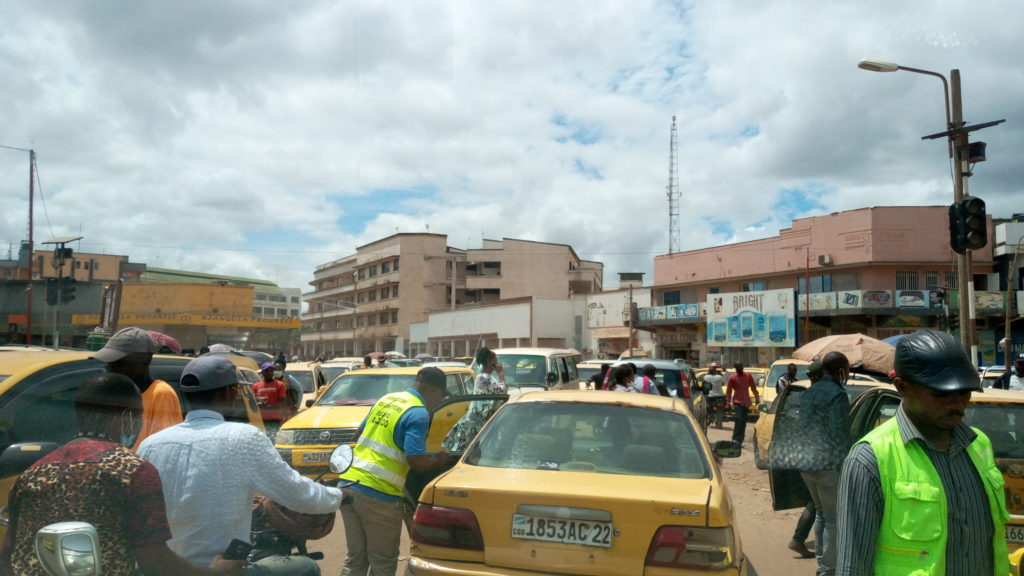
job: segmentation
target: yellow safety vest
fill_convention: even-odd
[[[946,495],[939,476],[924,450],[917,442],[903,443],[896,418],[892,418],[866,435],[861,441],[870,444],[877,459],[884,502],[883,518],[879,528],[875,556],[875,573],[881,575],[944,576],[948,524]],[[983,483],[989,503],[993,522],[993,562],[995,576],[1005,576],[1010,571],[1004,529],[1009,516],[1005,505],[1004,478],[995,465],[990,441],[980,430],[974,429],[978,436],[966,449]]]
[[[359,481],[361,485],[394,496],[401,496],[409,468],[403,448],[395,444],[394,435],[399,420],[410,408],[425,406],[420,398],[410,392],[405,391],[384,395],[372,407],[361,435],[355,446],[352,467],[340,477],[348,481]]]

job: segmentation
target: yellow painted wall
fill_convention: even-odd
[[[250,286],[223,286],[207,284],[175,284],[124,283],[122,290],[120,312],[122,316],[133,314],[187,314],[196,315],[205,314],[252,317],[254,288]]]

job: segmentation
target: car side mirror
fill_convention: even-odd
[[[763,402],[758,405],[758,411],[764,413],[768,413],[770,407],[769,404]]]
[[[718,441],[713,445],[712,452],[716,457],[723,458],[735,458],[740,456],[742,452],[742,444],[728,440],[724,440],[722,441]]]
[[[314,399],[308,399],[307,401],[306,399],[305,405],[307,408],[312,406],[314,403]]]
[[[554,372],[549,372],[546,377],[546,383],[550,385],[558,383],[559,379],[558,375]]]
[[[341,444],[334,449],[329,460],[329,467],[331,472],[341,474],[345,472],[350,468],[354,458],[353,448],[347,444]]]

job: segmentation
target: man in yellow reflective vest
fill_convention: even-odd
[[[1006,575],[1009,570],[1004,528],[1008,516],[1005,503],[1003,476],[995,465],[991,444],[983,432],[962,422],[973,390],[981,390],[978,374],[959,342],[949,334],[933,331],[919,331],[900,340],[896,347],[894,384],[903,398],[894,416],[859,440],[846,458],[841,475],[838,517],[838,575],[893,574],[917,576]]]
[[[341,576],[365,576],[368,570],[374,576],[392,576],[396,573],[403,518],[402,490],[409,470],[424,471],[447,465],[452,459],[446,452],[427,454],[425,445],[429,426],[429,412],[447,396],[445,374],[437,368],[427,366],[418,372],[413,386],[405,391],[388,394],[378,399],[360,426],[351,468],[341,476],[343,480],[360,482],[351,487],[352,502],[341,507],[348,550]]]

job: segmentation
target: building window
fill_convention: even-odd
[[[746,292],[765,291],[765,281],[755,281],[757,282],[742,283],[742,291]]]
[[[262,313],[262,308],[260,307],[254,307],[253,310],[253,316],[260,316]]]
[[[390,297],[390,288],[388,287],[385,287],[381,288],[380,296],[382,300],[387,299]]]
[[[393,310],[392,312],[391,310],[391,321],[394,325],[398,323],[398,312],[397,310]]]
[[[392,297],[394,298],[398,298],[399,294],[399,288],[397,284],[392,286]]]
[[[896,271],[896,290],[919,290],[918,272],[914,270],[910,270],[908,271]]]
[[[393,271],[398,271],[399,269],[399,259],[395,259],[393,262]]]
[[[369,277],[373,277],[377,276],[378,272],[378,269],[376,265],[374,265],[370,267],[369,272]]]
[[[831,275],[822,275],[820,276],[812,276],[810,279],[810,293],[820,293],[833,291],[832,286],[832,280]],[[807,277],[800,277],[798,289],[801,294],[808,293],[807,288]]]
[[[357,304],[359,303],[363,303],[365,298],[365,293],[361,292],[357,294],[356,299]]]
[[[300,298],[297,296],[292,296],[290,301],[292,302],[290,303],[296,304],[300,303]]]
[[[358,270],[357,276],[359,280],[363,280],[365,278],[365,274],[366,270],[362,268]]]
[[[390,272],[390,266],[391,268],[390,262],[385,262],[381,264],[381,274],[386,274]]]
[[[255,299],[255,300],[259,301],[263,301],[267,300],[267,295],[265,294],[256,294]]]
[[[377,300],[377,292],[374,290],[372,290],[368,292],[368,298],[370,302],[373,302]]]
[[[668,306],[681,304],[681,293],[677,290],[672,291],[667,291],[662,294],[662,300],[664,306]]]
[[[380,315],[380,323],[383,325],[388,324],[389,314],[386,312],[382,312]]]
[[[945,271],[944,275],[945,277],[945,288],[953,290],[959,290],[959,279],[956,271]]]
[[[708,294],[716,294],[720,293],[720,288],[718,287],[710,287],[706,290]]]
[[[363,327],[364,323],[364,320],[362,316],[357,316],[355,320],[356,320],[356,327]]]
[[[940,275],[938,271],[924,271],[925,285],[924,289],[932,290],[939,289],[940,283],[939,279]]]
[[[367,325],[370,326],[375,326],[377,323],[377,317],[375,314],[371,314],[367,316]]]

